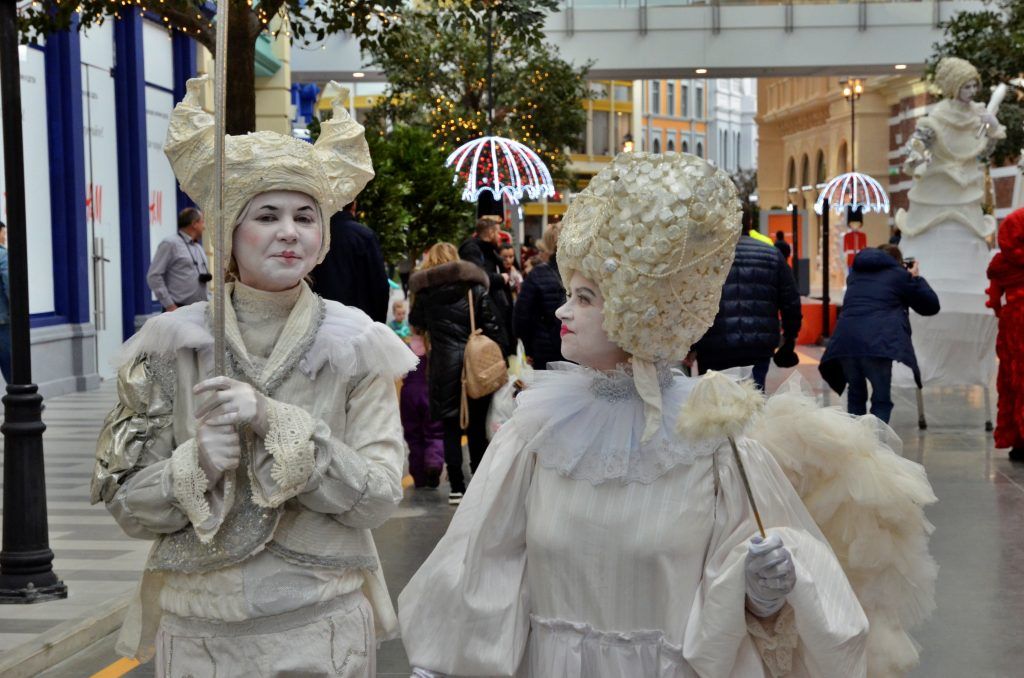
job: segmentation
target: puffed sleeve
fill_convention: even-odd
[[[254,499],[258,504],[274,507],[295,496],[306,509],[329,515],[346,526],[357,528],[376,528],[389,517],[403,497],[401,484],[404,456],[403,435],[394,380],[386,374],[367,374],[353,382],[347,393],[345,432],[338,436],[323,420],[315,418],[303,408],[267,398],[268,431],[258,445],[262,445],[267,454],[257,454],[254,463]]]
[[[183,365],[189,363],[190,351],[186,357],[141,355],[118,370],[118,402],[106,418],[97,443],[96,460],[92,481],[91,498],[93,504],[102,501],[123,530],[132,537],[154,539],[162,534],[173,533],[192,523],[201,539],[210,540],[220,526],[233,493],[233,474],[227,473],[224,481],[211,489],[198,462],[198,451],[194,436],[177,443],[174,430],[175,405],[178,377]]]
[[[411,665],[450,676],[514,676],[523,654],[529,630],[529,603],[526,582],[526,501],[534,466],[534,455],[525,453],[513,419],[499,430],[488,449],[445,535],[399,596],[399,617],[403,640]]]
[[[720,483],[716,503],[714,532],[705,565],[705,575],[690,614],[684,646],[685,657],[702,677],[761,675],[787,675],[865,677],[868,621],[831,548],[775,460],[763,446],[753,440],[741,439],[738,443],[746,471],[767,533],[777,533],[792,555],[798,580],[780,614],[761,621],[745,610],[746,589],[744,568],[749,540],[759,532],[731,451],[726,447],[717,453]]]

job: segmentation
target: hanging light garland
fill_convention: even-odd
[[[880,183],[868,175],[858,172],[849,172],[837,176],[828,182],[820,194],[814,206],[815,212],[820,215],[823,211],[824,201],[828,200],[829,207],[839,215],[848,208],[859,209],[865,212],[888,213],[890,209],[889,197]]]
[[[496,201],[506,197],[512,203],[518,203],[525,195],[532,199],[554,196],[555,188],[548,168],[532,149],[514,140],[498,136],[484,136],[463,144],[450,154],[444,164],[455,171],[454,183],[464,182],[462,197],[466,202],[476,202],[482,192],[489,191]]]

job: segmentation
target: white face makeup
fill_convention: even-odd
[[[567,295],[567,302],[556,310],[555,316],[562,321],[561,338],[561,353],[566,359],[591,368],[604,371],[615,369],[617,365],[627,362],[630,355],[609,339],[603,325],[603,297],[595,283],[576,272],[572,277]]]
[[[963,86],[960,89],[957,97],[959,101],[966,103],[972,101],[976,95],[979,89],[979,83],[975,80],[971,80]]]
[[[323,237],[319,210],[314,200],[306,194],[293,191],[269,191],[256,196],[244,211],[242,220],[234,232],[232,252],[238,269],[239,281],[251,287],[266,291],[282,291],[296,286],[315,266]]]

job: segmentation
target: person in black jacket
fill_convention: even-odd
[[[354,201],[332,217],[330,224],[330,248],[323,262],[315,267],[311,273],[313,291],[326,299],[337,301],[348,306],[361,309],[375,321],[386,323],[390,291],[385,264],[377,236],[373,231],[355,219]]]
[[[780,251],[773,246],[744,235],[738,240],[733,263],[724,285],[718,312],[713,325],[694,347],[700,374],[710,369],[723,370],[739,366],[752,366],[752,378],[760,389],[764,390],[770,360],[777,349],[788,354],[793,352],[802,321],[801,303],[792,272]],[[780,349],[780,313],[782,336]]]
[[[509,340],[510,346],[514,344],[512,319],[513,301],[509,275],[505,271],[499,247],[500,243],[499,226],[500,222],[497,217],[485,216],[477,219],[475,234],[460,245],[458,252],[459,257],[480,267],[489,280],[489,293],[498,313],[498,317]]]
[[[534,267],[524,280],[514,307],[514,318],[515,334],[523,343],[526,355],[535,369],[545,369],[548,362],[562,361],[560,331],[562,322],[555,316],[555,311],[566,302],[566,295],[557,264],[557,242],[559,226],[554,224],[545,233],[542,239],[542,245],[547,255],[547,261]]]
[[[908,308],[928,317],[940,311],[939,299],[924,278],[920,277],[916,260],[907,270],[898,246],[887,244],[879,247],[862,250],[854,258],[841,313],[833,335],[819,365],[819,372],[832,389],[841,394],[849,384],[847,408],[850,414],[861,415],[866,414],[867,382],[871,384],[871,414],[888,424],[893,406],[890,393],[892,362],[896,360],[910,367],[920,388],[921,379],[912,343]]]
[[[420,268],[409,277],[412,302],[409,324],[427,335],[429,344],[428,387],[431,418],[443,422],[445,459],[451,488],[449,503],[458,504],[466,488],[462,467],[461,427],[459,421],[462,387],[463,355],[470,332],[470,321],[468,292],[472,291],[476,327],[507,351],[507,338],[488,292],[489,279],[477,266],[459,259],[454,245],[442,242],[430,247]],[[475,472],[487,448],[486,419],[492,396],[468,400],[469,425],[466,432],[469,444],[471,469]]]

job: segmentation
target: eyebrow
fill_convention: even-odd
[[[583,293],[587,293],[593,296],[596,296],[595,292],[589,288],[585,287],[576,288],[575,293],[578,294]]]

